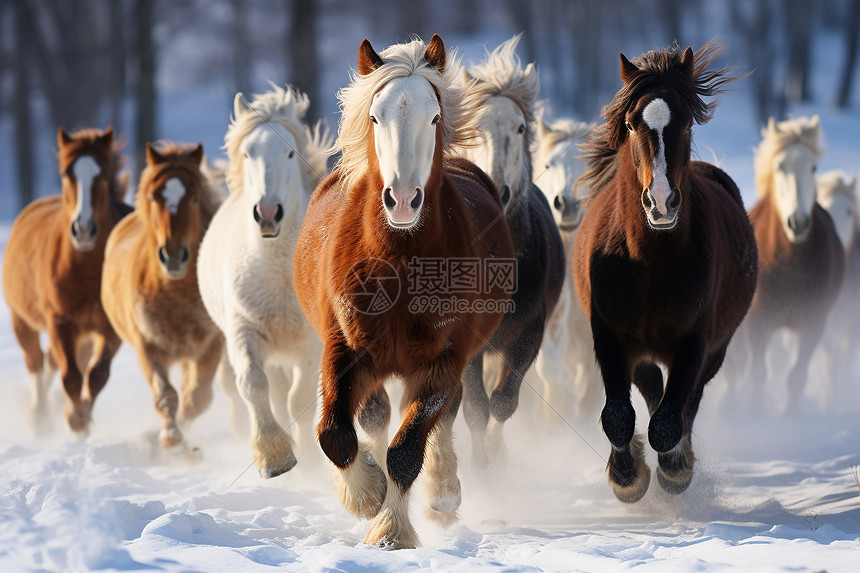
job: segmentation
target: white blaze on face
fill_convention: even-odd
[[[773,180],[777,206],[786,236],[792,243],[805,240],[811,220],[817,189],[814,174],[817,158],[811,150],[804,145],[796,144],[774,155],[772,162],[774,173]],[[790,221],[795,222],[795,228],[791,227]]]
[[[244,138],[240,146],[243,165],[243,196],[247,197],[253,205],[259,204],[262,211],[274,213],[279,203],[287,214],[303,194],[297,191],[304,186],[301,169],[303,164],[296,151],[299,147],[296,139],[288,129],[276,122],[272,122],[258,125]]]
[[[85,225],[91,222],[93,218],[92,197],[92,184],[95,177],[99,174],[101,170],[96,161],[90,156],[82,156],[77,159],[72,170],[76,179],[77,189],[77,198],[75,210],[73,216],[73,221],[77,221]]]
[[[645,108],[642,113],[643,120],[648,127],[657,133],[658,149],[652,164],[652,179],[650,188],[651,194],[654,198],[657,210],[662,214],[668,213],[666,203],[671,191],[667,176],[667,163],[665,153],[665,145],[663,137],[663,131],[670,121],[671,115],[668,104],[662,98],[655,98]]]
[[[186,193],[186,190],[184,186],[178,178],[171,178],[166,183],[162,195],[164,198],[166,207],[173,216],[177,213],[179,204]]]
[[[464,155],[489,175],[499,189],[506,185],[510,188],[512,196],[517,196],[520,191],[525,154],[524,133],[519,130],[525,126],[525,118],[521,110],[511,99],[501,96],[493,96],[487,100],[481,108],[477,126],[484,144],[476,147],[469,147],[464,150]]]

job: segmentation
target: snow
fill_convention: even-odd
[[[0,304],[0,364],[3,395],[0,411],[0,571],[86,570],[255,571],[277,567],[290,571],[403,571],[427,568],[457,571],[721,571],[729,569],[764,571],[856,571],[860,560],[860,488],[851,470],[860,464],[860,389],[857,359],[851,375],[830,384],[816,361],[801,413],[795,419],[760,413],[748,405],[729,401],[726,381],[718,377],[707,389],[692,440],[698,462],[690,490],[675,498],[661,491],[653,478],[649,493],[635,505],[618,503],[606,481],[605,459],[610,450],[595,414],[536,424],[539,402],[530,386],[523,386],[521,408],[504,430],[509,454],[489,476],[471,472],[468,432],[461,417],[454,428],[464,494],[459,523],[444,531],[423,517],[422,477],[413,489],[411,511],[423,548],[388,552],[361,543],[370,523],[352,518],[339,506],[328,463],[320,452],[281,477],[263,481],[255,472],[247,440],[229,430],[227,399],[218,391],[212,406],[185,435],[202,453],[200,461],[157,447],[158,422],[150,393],[130,346],[124,345],[115,359],[110,381],[95,403],[93,432],[86,442],[74,442],[61,423],[63,396],[57,380],[52,391],[54,435],[37,440],[28,428],[29,378],[10,326],[7,306]],[[749,207],[755,199],[751,153],[759,139],[745,86],[724,97],[712,123],[694,128],[695,154],[708,161],[716,160],[735,178]],[[225,92],[190,91],[165,98],[182,122],[161,118],[169,138],[202,141],[214,152],[226,127],[229,100]],[[791,108],[791,116],[820,113],[829,148],[818,169],[860,169],[860,112],[842,112],[820,105]],[[637,395],[638,429],[646,429],[645,407]],[[784,399],[784,387],[767,388],[777,403]],[[0,225],[0,246],[5,247],[9,223]],[[816,83],[829,94],[833,81],[831,76]],[[649,465],[654,469],[657,458],[647,447]],[[224,107],[223,117],[207,112]]]

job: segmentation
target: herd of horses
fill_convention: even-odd
[[[710,42],[696,52],[676,46],[620,61],[621,88],[605,109],[599,127],[568,119],[545,122],[536,66],[519,62],[516,35],[468,68],[435,36],[428,44],[418,39],[377,52],[366,39],[359,48],[357,72],[339,94],[342,112],[336,142],[321,124],[307,125],[308,98],[294,87],[278,87],[248,100],[238,92],[225,140],[228,162],[222,173],[206,164],[201,145],[150,143],[133,207],[126,205],[121,149],[111,130],[58,131],[61,195],[36,200],[22,211],[12,227],[4,258],[3,284],[16,336],[33,380],[32,418],[37,432],[51,429],[46,394],[58,369],[67,398],[66,423],[76,435],[87,436],[94,401],[109,379],[111,361],[123,340],[135,349],[162,422],[159,438],[164,448],[183,444],[182,430],[210,405],[216,377],[230,398],[234,426],[250,425],[254,461],[262,478],[287,473],[316,441],[334,466],[340,502],[355,516],[373,520],[365,542],[399,548],[419,545],[408,511],[409,490],[422,469],[426,472],[428,516],[443,525],[456,521],[461,498],[452,428],[461,404],[472,439],[473,465],[483,470],[503,451],[502,425],[516,412],[524,376],[537,376],[545,399],[557,413],[592,412],[603,389],[602,427],[611,444],[607,476],[618,500],[635,503],[648,491],[651,472],[644,458],[644,437],[637,434],[630,387],[641,390],[650,415],[646,441],[658,453],[657,483],[673,495],[685,491],[693,476],[692,428],[705,386],[720,370],[737,331],[727,371],[750,370],[750,395],[764,392],[768,340],[780,328],[798,332],[798,358],[788,377],[790,410],[797,410],[812,352],[824,342],[839,369],[851,360],[859,317],[844,316],[824,327],[839,296],[856,303],[860,266],[856,181],[840,173],[812,174],[823,151],[818,117],[767,124],[755,161],[759,200],[748,214],[733,179],[715,165],[691,159],[692,126],[712,119],[716,96],[741,75],[731,69],[711,70],[720,47]],[[389,442],[391,406],[385,382],[402,381],[401,424]],[[443,308],[415,305],[426,291],[457,303]],[[179,393],[168,376],[173,364],[182,366]],[[326,160],[335,151],[341,156],[329,173]]]

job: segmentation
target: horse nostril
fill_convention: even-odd
[[[384,200],[384,204],[387,209],[394,209],[396,206],[396,200],[393,196],[391,191],[391,187],[389,187],[384,190],[383,198]]]
[[[646,189],[642,195],[642,204],[646,210],[654,208],[654,200],[651,194],[650,189]]]
[[[255,221],[255,222],[259,223],[262,219],[261,214],[259,209],[259,205],[255,205],[253,208],[253,214]]]
[[[283,209],[280,203],[277,206],[276,212],[274,216],[274,221],[277,223],[281,221],[283,217],[284,213]]]
[[[508,203],[511,197],[510,189],[508,185],[503,185],[500,190],[501,199],[504,205]]]
[[[555,197],[553,202],[554,206],[558,211],[562,211],[564,208],[564,201],[561,195],[562,194],[560,194]]]
[[[76,221],[71,224],[71,233],[73,237],[77,238],[79,233],[79,223]]]
[[[165,265],[168,264],[169,257],[168,256],[166,248],[164,246],[160,246],[158,250],[158,254],[160,262]]]
[[[416,194],[415,198],[411,201],[410,205],[413,210],[417,210],[421,206],[423,202],[423,190],[419,187],[415,187]]]
[[[92,221],[90,225],[90,236],[93,240],[95,238],[98,232],[98,226],[96,222],[97,221]]]
[[[670,194],[667,200],[666,204],[668,209],[674,211],[679,207],[681,198],[680,199],[680,194],[679,189],[675,188],[670,190]]]
[[[181,263],[185,263],[189,260],[190,256],[190,253],[188,248],[184,246],[181,247],[180,255],[180,259]]]

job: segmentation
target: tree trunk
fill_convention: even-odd
[[[251,64],[249,39],[247,34],[245,13],[248,8],[248,3],[241,0],[231,0],[231,6],[233,14],[231,25],[232,47],[231,62],[233,87],[235,91],[241,91],[247,94],[250,87],[250,76]]]
[[[319,116],[319,65],[317,49],[317,6],[316,0],[292,0],[292,27],[287,39],[292,71],[291,78],[291,83],[306,93],[310,101],[310,106],[306,115],[308,121],[315,121]]]
[[[860,0],[852,0],[849,9],[848,17],[845,23],[846,40],[845,59],[845,63],[840,76],[841,77],[837,96],[837,103],[838,107],[843,108],[847,107],[850,101],[851,91],[858,52],[858,36],[860,36]]]
[[[813,11],[813,3],[803,0],[794,0],[786,11],[787,34],[789,43],[788,77],[786,82],[785,97],[790,102],[808,101],[810,97],[808,82],[808,72],[810,57]]]
[[[31,93],[29,79],[29,49],[25,23],[27,18],[26,7],[20,2],[15,2],[15,27],[14,89],[13,100],[15,123],[16,157],[19,201],[21,209],[31,202],[34,194],[33,174],[32,122],[29,103]]]
[[[125,75],[126,71],[125,17],[123,11],[123,2],[114,0],[108,1],[110,34],[108,35],[110,43],[109,49],[110,73],[107,79],[109,85],[110,101],[110,121],[116,131],[121,131],[122,102],[126,87]]]
[[[145,165],[145,151],[146,143],[155,140],[156,109],[155,76],[156,65],[154,48],[152,39],[153,15],[153,0],[136,0],[135,12],[137,27],[137,48],[138,70],[136,130],[135,137],[135,165],[138,175]]]
[[[397,41],[407,41],[414,35],[421,37],[425,42],[429,41],[431,36],[428,32],[428,12],[425,0],[412,0],[408,2],[404,1],[398,2],[399,33],[405,36],[401,38],[397,38]]]

